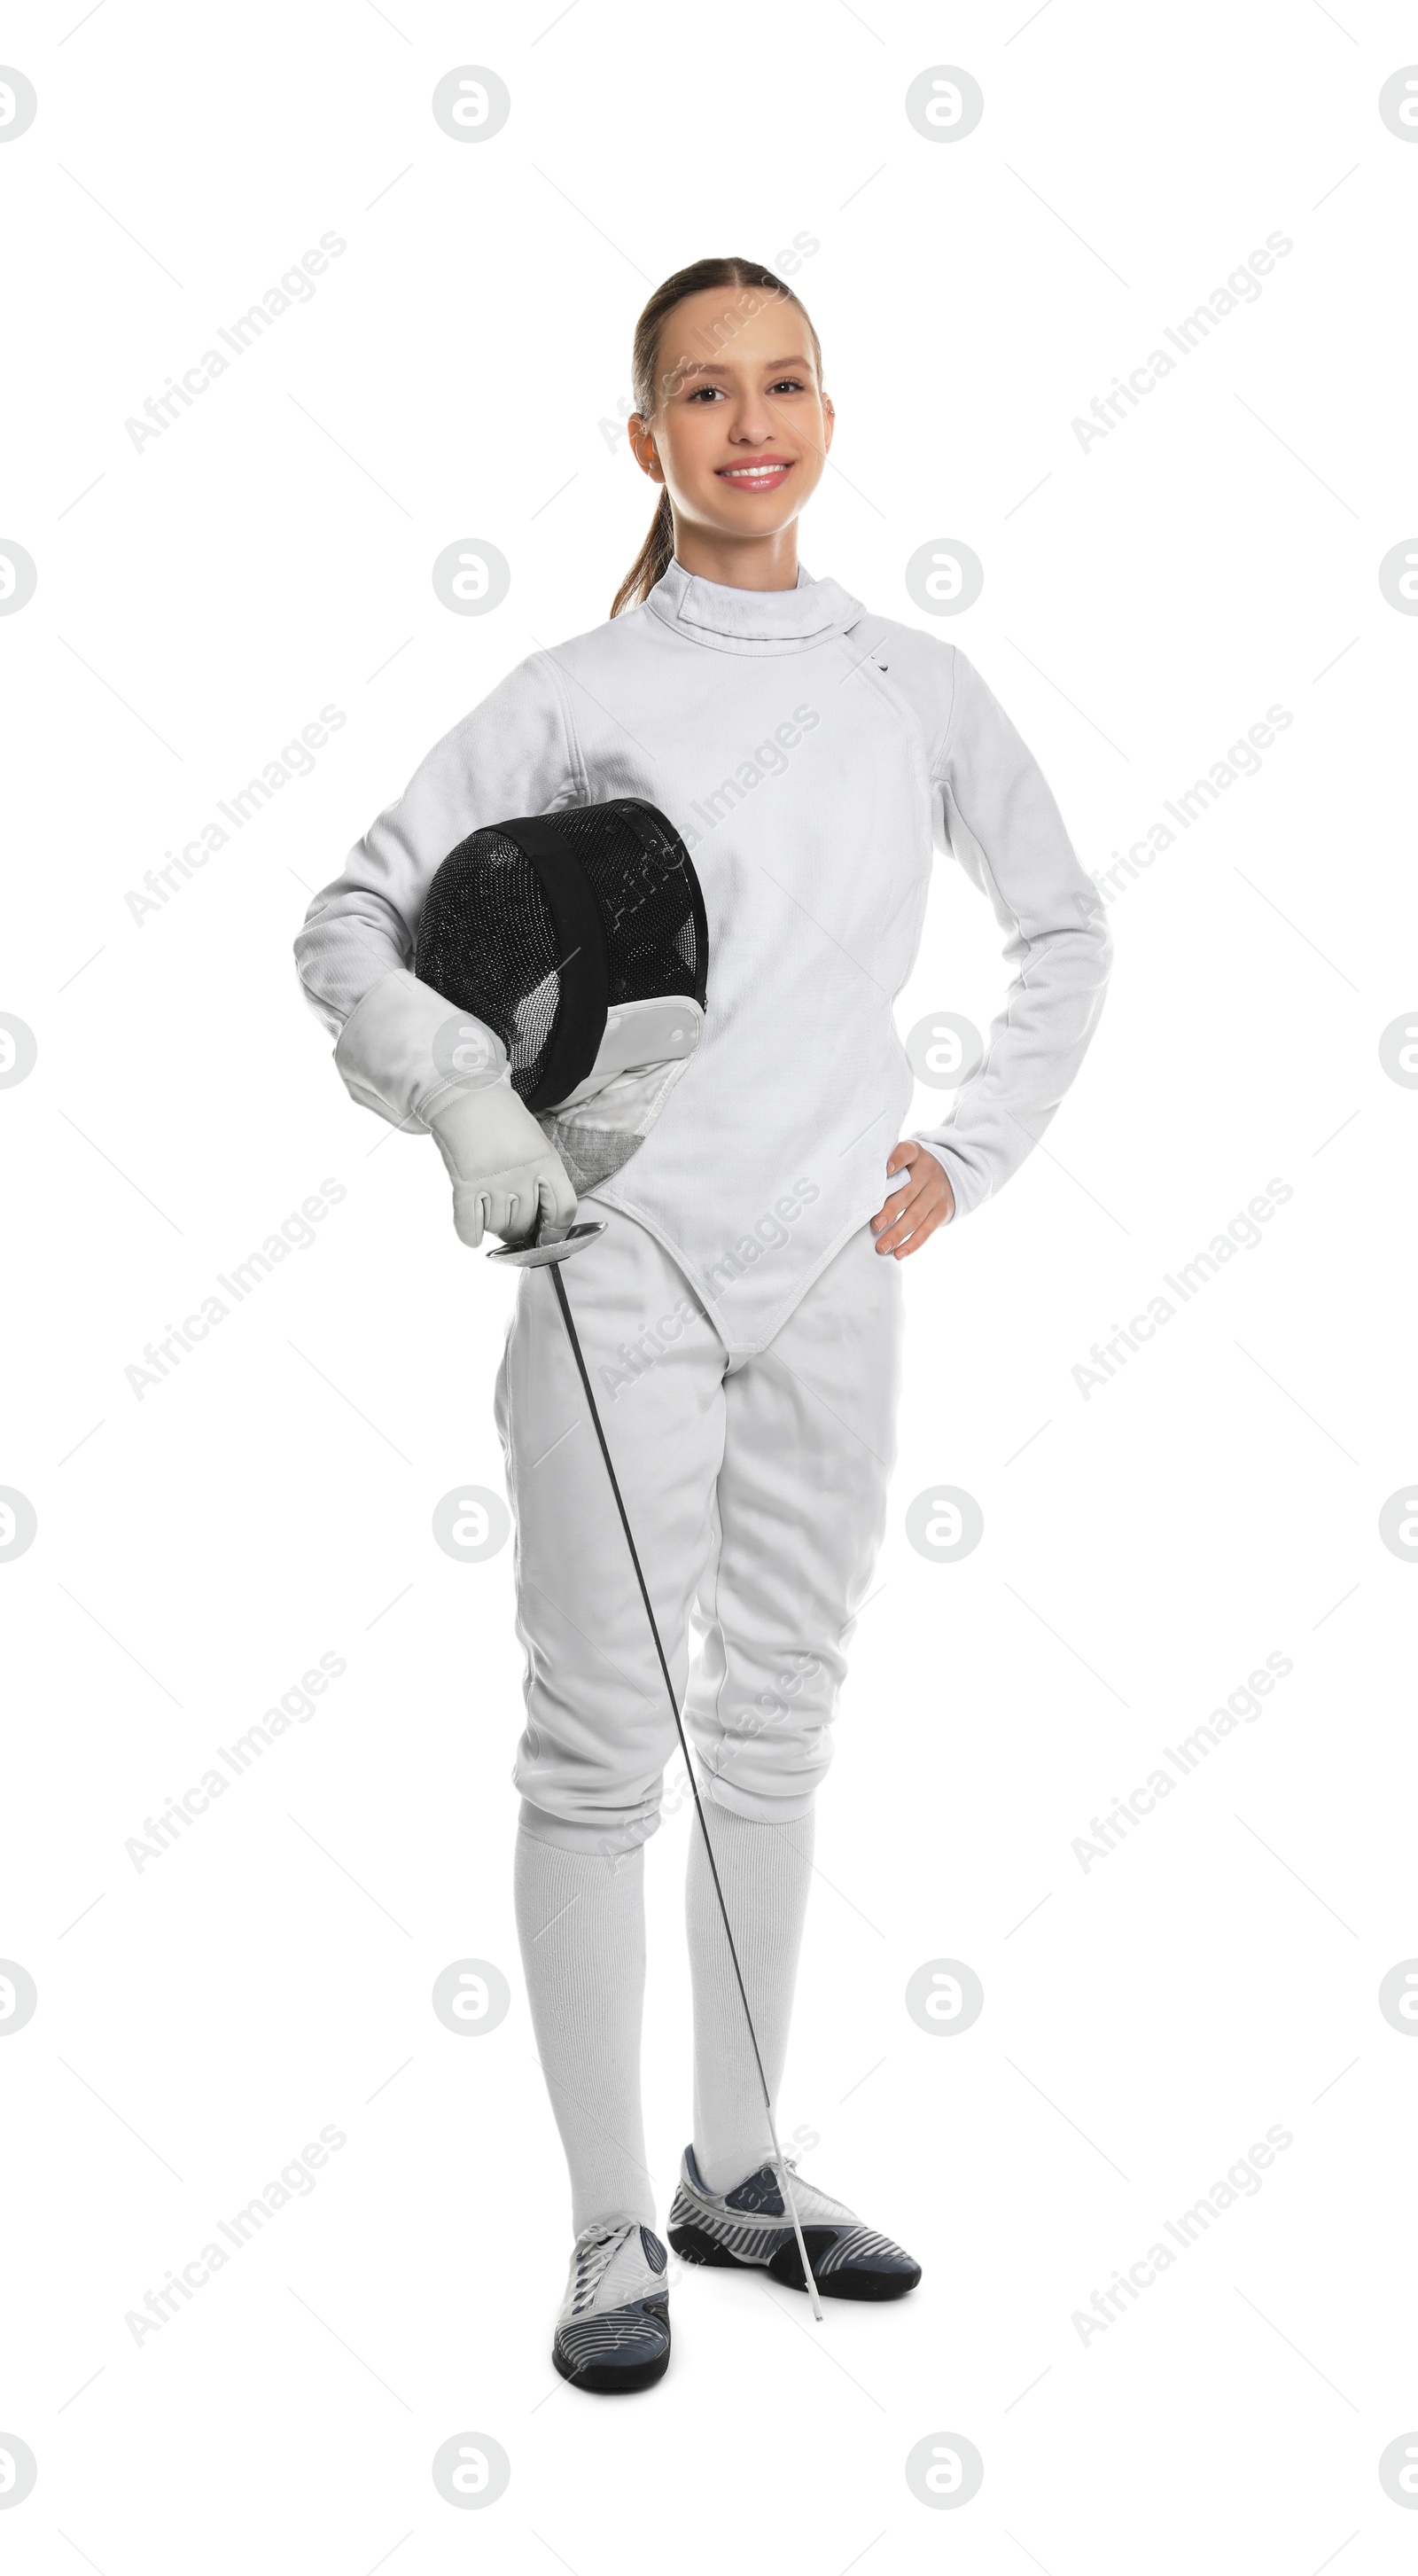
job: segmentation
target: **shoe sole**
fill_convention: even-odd
[[[656,2383],[667,2371],[670,2355],[669,2346],[661,2356],[645,2362],[621,2367],[602,2363],[581,2369],[565,2360],[554,2346],[552,2356],[554,2366],[560,2375],[571,2384],[590,2393],[615,2394],[638,2392]]]
[[[805,2293],[806,2288],[796,2241],[791,2235],[766,2264],[746,2261],[730,2252],[706,2232],[689,2226],[670,2229],[668,2243],[686,2263],[767,2275],[780,2284]],[[816,2278],[819,2295],[863,2302],[885,2303],[905,2295],[919,2283],[922,2273],[917,2265],[910,2274],[890,2275],[846,2268]],[[810,2228],[804,2231],[810,2260],[828,2250],[828,2244]]]

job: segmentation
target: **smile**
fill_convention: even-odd
[[[777,488],[792,469],[792,461],[775,460],[763,463],[716,469],[717,477],[743,488],[765,490]]]

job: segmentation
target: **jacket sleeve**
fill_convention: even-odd
[[[1076,857],[1050,789],[1026,745],[970,662],[956,651],[951,708],[931,761],[937,820],[965,873],[988,896],[1006,938],[1005,957],[1016,970],[1002,1010],[991,1026],[980,1066],[958,1091],[951,1114],[939,1128],[914,1133],[946,1166],[959,1214],[969,1214],[1003,1186],[1040,1139],[1077,1073],[1099,1016],[1111,961],[1111,943],[1101,898]]]
[[[297,970],[308,1002],[331,1034],[338,1034],[378,981],[411,966],[426,890],[441,861],[474,830],[504,818],[541,813],[582,798],[569,722],[551,656],[539,652],[517,667],[428,754],[401,797],[382,813],[350,853],[342,873],[313,898],[295,945]]]

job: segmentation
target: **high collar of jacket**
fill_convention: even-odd
[[[843,633],[863,615],[863,605],[830,579],[815,580],[800,564],[795,588],[767,590],[747,589],[717,584],[690,573],[675,558],[648,595],[645,605],[665,623],[691,640],[722,650],[757,653],[802,651],[833,633]]]

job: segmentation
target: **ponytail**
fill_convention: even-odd
[[[613,619],[625,608],[643,600],[659,581],[673,560],[674,544],[672,512],[668,492],[662,487],[650,527],[640,551],[616,594],[610,613]]]
[[[758,289],[785,300],[799,301],[784,282],[760,263],[732,257],[703,259],[669,277],[654,291],[636,323],[632,355],[632,383],[636,410],[648,421],[654,415],[661,386],[672,387],[678,379],[672,367],[662,380],[658,372],[662,331],[670,315],[683,300],[713,286],[737,289],[741,305],[750,302],[745,290]],[[651,526],[642,547],[616,593],[610,612],[612,618],[646,598],[674,560],[674,524],[668,491],[662,488]],[[803,312],[820,372],[821,350],[811,319]]]

